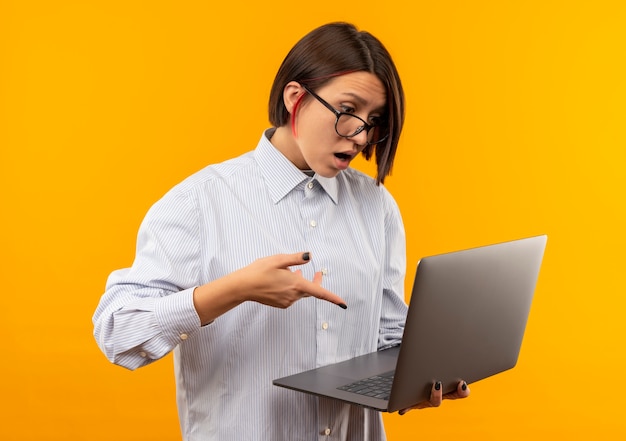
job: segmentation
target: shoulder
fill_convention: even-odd
[[[199,187],[203,187],[216,184],[220,181],[238,179],[241,175],[250,176],[256,166],[254,159],[254,151],[250,151],[238,157],[219,163],[209,165],[191,175],[172,188],[172,191],[183,193],[193,191]]]
[[[250,183],[254,186],[254,181],[259,176],[253,150],[240,156],[218,163],[209,165],[194,173],[175,185],[160,198],[152,207],[150,211],[161,210],[174,211],[178,210],[182,212],[200,204],[202,200],[207,201],[213,198],[220,198],[224,194],[228,193],[227,189],[233,187],[233,183]]]

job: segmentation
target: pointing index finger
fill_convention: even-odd
[[[342,298],[320,286],[319,283],[311,282],[304,279],[303,280],[304,285],[302,291],[313,297],[333,303],[339,306],[343,309],[347,309],[346,302]],[[315,280],[321,282],[321,277],[316,274]]]

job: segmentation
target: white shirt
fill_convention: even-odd
[[[273,386],[273,379],[371,352],[400,342],[406,314],[403,290],[406,264],[404,230],[397,205],[387,190],[368,176],[349,168],[334,178],[309,177],[285,158],[268,140],[269,131],[264,134],[255,150],[234,159],[204,168],[175,187],[150,209],[139,230],[136,257],[132,267],[113,272],[93,318],[95,339],[109,360],[130,369],[144,366],[174,351],[178,409],[184,440],[266,441],[328,440],[374,441],[386,439],[381,417],[378,412]],[[346,300],[348,310],[310,296],[285,309],[277,309],[253,302],[242,303],[203,328],[192,302],[193,289],[271,254],[311,251],[312,261],[299,267],[305,278],[312,280],[315,271],[323,271],[323,286]]]

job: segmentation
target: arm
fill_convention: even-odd
[[[170,192],[150,209],[139,230],[135,260],[131,268],[116,271],[111,274],[107,282],[106,290],[93,316],[94,335],[100,348],[111,362],[133,369],[147,364],[166,355],[183,339],[200,328],[200,321],[193,305],[193,290],[199,280],[199,245],[196,233],[198,217],[193,205],[184,194]]]
[[[300,299],[307,296],[313,296],[336,304],[344,309],[348,309],[346,303],[339,297],[321,287],[322,272],[316,272],[313,281],[308,281],[302,277],[300,269],[293,272],[288,268],[293,265],[299,265],[307,263],[310,259],[311,254],[307,253],[281,254],[259,259],[249,265],[226,276],[196,288],[193,296],[194,304],[203,325],[210,323],[216,318],[229,310],[246,301],[253,301],[277,308],[287,308]]]
[[[204,325],[245,301],[254,301],[275,307],[286,308],[302,297],[311,295],[337,304],[345,309],[345,301],[321,287],[321,273],[316,274],[313,281],[304,280],[300,271],[291,272],[289,266],[307,263],[310,257],[309,253],[283,254],[263,258],[225,276],[199,286],[201,260],[199,243],[197,210],[184,194],[170,193],[150,210],[140,229],[136,258],[132,268],[114,272],[110,277],[104,294],[94,316],[94,333],[100,347],[110,361],[132,369],[145,365],[164,356],[183,340]]]

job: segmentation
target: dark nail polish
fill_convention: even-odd
[[[462,390],[465,391],[467,390],[467,384],[468,383],[464,382],[462,384]]]
[[[309,261],[310,259],[310,254],[309,252],[305,252],[304,254],[303,252],[302,259],[305,261]]]
[[[339,306],[343,309],[345,309],[343,310],[347,309],[347,305],[342,303],[337,305]]]
[[[403,416],[406,412],[405,410],[401,410],[398,412],[400,416]]]
[[[440,390],[442,385],[441,381],[437,381],[435,384],[435,390],[439,391]]]

